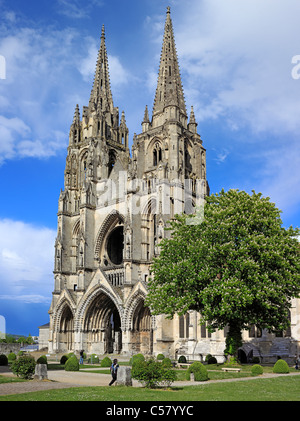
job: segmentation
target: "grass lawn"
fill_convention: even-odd
[[[149,389],[118,386],[112,387],[83,387],[35,392],[14,395],[0,396],[0,401],[102,401],[191,401],[300,401],[300,376],[283,376],[265,379],[255,378],[246,381],[211,383],[207,382],[194,386],[172,387],[167,390],[161,389]]]

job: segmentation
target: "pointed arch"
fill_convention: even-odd
[[[104,241],[105,236],[106,236],[110,229],[119,223],[120,224],[124,224],[124,216],[120,214],[117,210],[114,210],[106,217],[99,230],[96,237],[95,247],[94,254],[96,260],[98,260],[100,256],[100,251]]]

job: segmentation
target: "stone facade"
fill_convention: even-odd
[[[159,243],[169,233],[164,229],[176,213],[192,213],[196,205],[200,207],[209,191],[206,175],[206,152],[199,134],[193,108],[187,113],[176,51],[172,22],[169,7],[166,17],[157,86],[151,120],[146,106],[140,134],[134,135],[131,154],[129,148],[129,135],[124,112],[119,117],[119,109],[114,106],[110,85],[107,53],[103,26],[94,81],[88,106],[83,107],[82,116],[77,104],[70,132],[65,171],[65,185],[59,196],[57,236],[55,246],[54,281],[53,299],[50,309],[49,352],[78,351],[83,348],[87,353],[154,354],[162,353],[173,358],[182,353],[192,359],[202,359],[209,353],[222,360],[224,347],[224,331],[209,335],[205,327],[199,325],[199,314],[191,312],[184,316],[168,320],[161,316],[154,317],[144,303],[152,258],[159,253]],[[242,351],[246,356],[287,352],[296,352],[282,337],[282,348],[272,349],[270,338],[263,335],[258,338],[255,332],[253,338],[245,337],[247,344]]]

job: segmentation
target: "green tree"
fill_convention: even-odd
[[[223,189],[220,193],[207,197],[202,214],[198,213],[193,217],[185,215],[178,216],[170,224],[171,236],[161,242],[160,255],[154,259],[146,304],[151,308],[152,314],[164,314],[170,319],[176,314],[183,315],[189,310],[195,310],[201,313],[201,323],[207,323],[211,331],[228,327],[225,353],[230,356],[236,356],[238,348],[242,344],[241,331],[253,324],[271,331],[286,329],[289,325],[289,312],[292,297],[300,297],[300,258],[298,237],[300,231],[291,227],[287,229],[283,228],[280,212],[270,200],[254,192],[250,195],[243,191],[231,190],[225,193]]]

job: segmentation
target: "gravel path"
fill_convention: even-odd
[[[74,387],[103,386],[107,386],[111,379],[109,374],[86,373],[82,371],[78,372],[67,372],[63,370],[48,370],[48,380],[34,380],[23,382],[6,383],[0,384],[0,395],[6,395],[39,391],[54,389],[58,389]],[[300,371],[299,373],[293,373],[277,375],[272,373],[264,374],[258,377],[249,377],[233,379],[219,380],[210,380],[209,382],[179,381],[172,383],[172,386],[180,386],[205,385],[220,382],[245,381],[256,379],[273,378],[276,376],[283,376],[300,375]],[[15,377],[8,367],[0,367],[0,374],[7,376]],[[142,385],[134,379],[133,382],[133,387],[141,387]]]

